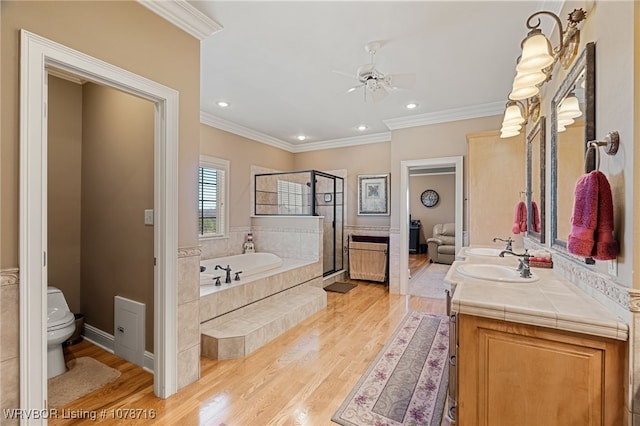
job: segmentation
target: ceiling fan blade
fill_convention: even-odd
[[[407,73],[409,74],[390,74],[385,77],[385,82],[390,88],[409,89],[414,86],[416,79],[416,74]]]
[[[349,73],[337,70],[332,70],[333,73],[346,77],[351,79],[355,79],[358,77],[352,73]]]
[[[380,86],[378,86],[375,90],[371,91],[371,98],[373,102],[377,102],[383,99],[387,96],[388,96],[388,92],[384,87]]]
[[[364,84],[358,84],[360,85],[353,86],[345,91],[345,93],[351,93],[364,86]]]

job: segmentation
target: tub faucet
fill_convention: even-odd
[[[498,237],[494,237],[496,238],[493,238],[493,242],[500,241],[507,243],[505,250],[511,251],[512,249],[512,243],[515,241],[510,238],[512,237],[508,237],[506,240]]]
[[[532,257],[525,248],[525,252],[522,254],[517,254],[510,250],[504,250],[500,252],[499,257],[504,257],[505,254],[509,254],[515,256],[520,257],[519,262],[518,271],[520,271],[520,276],[523,278],[531,278],[530,263],[530,258]]]
[[[225,283],[231,283],[231,269],[229,265],[225,268],[219,265],[215,265],[215,270],[219,270],[218,269],[226,271]]]

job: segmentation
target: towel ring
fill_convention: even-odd
[[[599,148],[604,145],[605,149],[605,154],[612,156],[616,154],[618,150],[620,141],[619,140],[619,133],[616,131],[610,131],[605,137],[603,141],[594,140],[587,142],[587,149],[594,149],[595,156],[596,162],[596,170],[599,170],[600,160],[600,152]]]

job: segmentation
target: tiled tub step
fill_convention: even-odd
[[[226,359],[244,357],[296,325],[308,317],[326,307],[326,293],[322,288],[311,287],[298,287],[243,308],[241,313],[235,312],[222,316],[201,324],[201,345],[202,355],[214,359]]]

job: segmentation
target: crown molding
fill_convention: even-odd
[[[447,122],[463,120],[503,114],[505,106],[505,102],[498,102],[490,103],[467,107],[456,108],[406,117],[383,120],[384,124],[391,130],[443,123]]]
[[[291,152],[294,152],[295,148],[293,144],[282,140],[240,125],[217,116],[207,112],[201,111],[200,114],[200,123],[244,137]]]
[[[143,0],[138,0],[138,2],[150,10],[184,31],[201,41],[211,35],[223,29],[222,25],[219,24],[195,8],[185,0],[169,0],[165,1]]]
[[[290,152],[295,153],[313,151],[325,149],[340,148],[351,146],[385,142],[391,141],[391,132],[388,132],[322,141],[307,143],[296,145],[240,125],[207,112],[201,110],[200,115],[200,123],[206,125],[225,131]]]
[[[292,152],[296,153],[336,148],[343,148],[348,146],[352,146],[386,142],[391,142],[391,132],[384,132],[380,133],[337,139],[307,143],[299,145],[294,145],[294,148]]]

